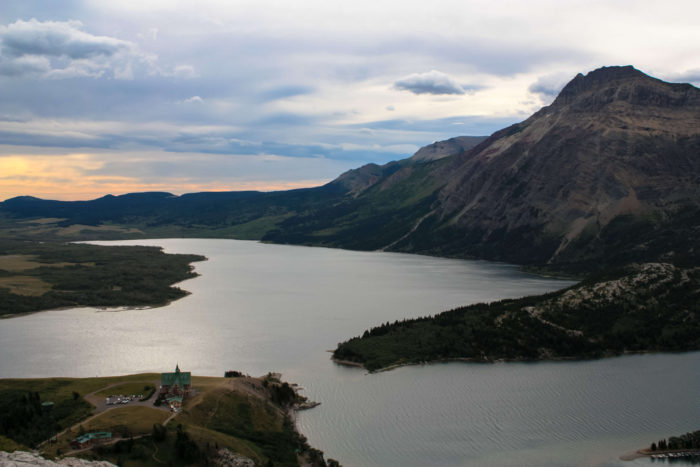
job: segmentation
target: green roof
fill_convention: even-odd
[[[112,436],[111,432],[91,432],[80,436],[75,439],[75,441],[82,444],[92,439],[110,439]]]
[[[180,388],[184,388],[185,385],[191,385],[191,372],[184,372],[180,371],[179,366],[176,366],[176,371],[171,373],[162,373],[161,378],[161,385],[173,387],[177,384]]]
[[[166,399],[169,403],[176,402],[182,403],[183,399],[182,397],[178,396],[171,396],[173,397],[169,397]]]

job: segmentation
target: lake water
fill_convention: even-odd
[[[238,370],[254,375],[280,371],[286,380],[301,384],[305,394],[323,405],[299,414],[297,424],[312,444],[347,466],[470,466],[647,465],[649,461],[619,462],[618,456],[661,438],[700,429],[700,353],[631,356],[597,361],[490,364],[449,363],[406,367],[376,374],[332,364],[328,351],[338,343],[382,322],[433,314],[459,305],[551,291],[570,283],[526,274],[511,265],[478,261],[466,261],[387,253],[372,253],[276,245],[231,240],[169,239],[104,243],[161,245],[167,252],[204,254],[210,260],[195,264],[201,276],[180,284],[190,295],[165,307],[145,310],[101,311],[86,308],[46,312],[0,321],[0,377],[87,376],[169,371],[179,362],[181,368],[200,375],[222,375],[225,370]]]

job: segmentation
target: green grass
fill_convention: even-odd
[[[45,413],[23,420],[31,423],[20,430],[12,427],[6,432],[0,431],[0,445],[9,449],[22,448],[22,439],[31,439],[25,445],[32,446],[51,437],[62,428],[73,427],[54,441],[43,445],[40,452],[50,458],[71,453],[70,442],[82,432],[109,431],[124,440],[76,454],[80,457],[106,460],[126,466],[175,465],[187,465],[182,459],[183,445],[193,460],[189,463],[201,464],[214,457],[218,449],[224,447],[254,460],[257,465],[267,465],[269,461],[278,466],[297,466],[297,449],[306,450],[310,449],[303,439],[297,434],[289,417],[274,401],[273,387],[284,386],[277,381],[246,377],[234,378],[193,376],[192,381],[197,396],[186,400],[182,412],[167,425],[165,439],[157,440],[153,436],[153,425],[161,425],[172,413],[147,406],[128,406],[111,408],[90,419],[93,407],[80,397],[91,393],[98,397],[120,392],[131,392],[159,378],[159,374],[150,373],[110,377],[80,378],[8,379],[0,380],[0,401],[10,404],[30,394],[38,394],[41,402],[50,400],[55,403],[54,413],[65,413],[63,419],[47,419]],[[5,418],[12,411],[0,405],[0,427],[6,427]],[[61,426],[52,431],[38,429],[58,420]]]
[[[287,214],[272,216],[266,216],[244,223],[233,226],[227,229],[228,237],[244,240],[259,240],[269,231],[277,227],[280,222],[288,218],[293,214],[288,213]]]
[[[143,406],[126,406],[112,409],[104,412],[83,424],[84,429],[88,432],[95,431],[109,431],[115,433],[122,433],[127,429],[129,434],[134,436],[151,433],[153,424],[161,424],[170,416],[170,412],[165,410]]]
[[[209,391],[198,404],[191,408],[186,408],[177,421],[189,427],[197,426],[224,434],[229,437],[228,442],[242,443],[255,452],[257,457],[266,462],[268,458],[276,465],[296,465],[296,456],[295,451],[300,445],[297,435],[288,419],[280,410],[264,400],[250,395],[226,390],[222,388]]]
[[[58,400],[73,397],[72,393],[75,392],[83,396],[113,384],[147,381],[154,381],[160,379],[160,374],[156,373],[144,373],[130,375],[105,377],[85,378],[35,378],[13,379],[0,379],[0,391],[7,390],[16,390],[33,391],[38,392],[43,400]]]
[[[145,396],[153,390],[157,380],[156,379],[149,381],[129,382],[105,389],[96,393],[97,396],[106,397],[112,395],[141,395]]]
[[[19,451],[31,451],[30,448],[11,439],[5,436],[0,435],[0,451],[10,452]]]

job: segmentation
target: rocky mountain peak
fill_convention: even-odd
[[[637,106],[676,107],[694,106],[700,104],[700,89],[688,84],[670,83],[651,77],[631,66],[610,66],[596,69],[585,75],[579,74],[566,85],[555,100],[551,107],[558,108],[565,106],[572,106],[579,110],[599,111],[603,107],[613,103],[624,103]]]

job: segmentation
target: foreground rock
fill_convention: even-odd
[[[46,459],[35,453],[20,451],[16,451],[11,453],[5,452],[0,452],[0,466],[5,467],[19,467],[40,466],[51,467],[55,466],[88,467],[117,467],[116,465],[105,461],[91,461],[70,457],[61,459],[56,462]]]
[[[254,467],[255,463],[252,459],[245,457],[231,451],[230,449],[223,448],[218,451],[218,457],[214,461],[215,465],[223,467]]]

